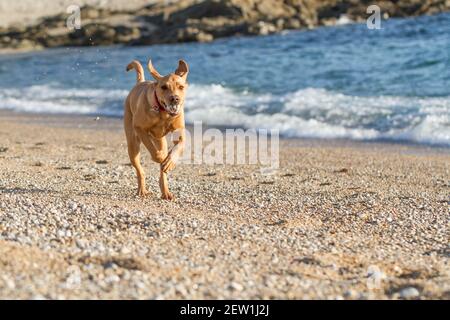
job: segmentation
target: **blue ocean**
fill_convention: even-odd
[[[89,114],[121,117],[124,99],[135,82],[135,73],[125,73],[126,63],[138,58],[144,65],[149,57],[162,74],[174,71],[180,57],[190,63],[190,85],[185,109],[188,124],[200,119],[209,126],[279,129],[281,135],[287,137],[340,138],[346,139],[395,141],[433,145],[450,146],[450,13],[433,16],[383,21],[381,30],[371,30],[364,24],[351,24],[300,31],[291,31],[276,35],[222,39],[207,44],[197,43],[140,47],[102,47],[53,49],[41,52],[0,56],[0,108],[23,112]]]

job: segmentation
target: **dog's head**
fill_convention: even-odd
[[[184,105],[186,91],[188,86],[187,79],[189,71],[188,64],[184,60],[180,60],[178,67],[175,72],[165,76],[162,76],[154,67],[150,59],[148,65],[149,70],[154,79],[157,81],[156,88],[156,93],[159,101],[169,114],[176,115],[180,113]]]

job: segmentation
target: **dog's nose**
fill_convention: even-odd
[[[180,97],[175,95],[173,97],[172,95],[170,99],[172,103],[177,104],[180,102]]]

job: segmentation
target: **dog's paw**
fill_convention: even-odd
[[[176,163],[178,159],[178,155],[171,153],[170,153],[161,165],[161,170],[165,173],[166,173],[174,169],[176,165]]]
[[[148,197],[147,196],[151,193],[145,189],[139,189],[137,193],[137,196],[141,197],[142,198]]]
[[[172,193],[168,192],[169,193],[162,194],[161,199],[171,201],[175,199]]]

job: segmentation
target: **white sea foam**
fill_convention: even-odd
[[[0,89],[0,108],[9,109],[18,111],[38,113],[63,113],[88,114],[100,112],[110,115],[116,115],[119,111],[106,108],[109,103],[114,104],[126,97],[128,91],[122,90],[94,89],[67,89],[49,85],[36,85],[24,89],[12,88]]]
[[[187,121],[201,120],[210,125],[251,128],[278,129],[283,136],[294,137],[343,138],[363,140],[389,139],[431,144],[450,145],[450,97],[435,98],[395,97],[390,96],[368,97],[357,97],[320,89],[308,88],[281,96],[266,94],[237,93],[220,85],[200,86],[192,85],[190,91],[186,106],[186,117]],[[278,106],[277,110],[270,111],[273,106]]]
[[[436,98],[394,97],[389,96],[367,97],[357,97],[321,89],[307,88],[283,95],[276,95],[268,93],[259,94],[247,92],[240,92],[218,85],[198,85],[192,84],[189,89],[185,110],[187,123],[200,120],[211,126],[275,129],[279,130],[281,135],[291,137],[344,138],[364,140],[389,139],[431,144],[441,144],[450,146],[450,97]],[[127,94],[127,90],[89,89],[66,89],[53,85],[45,85],[19,89],[0,89],[0,107],[26,112],[65,113],[91,114],[96,113],[121,116],[123,102]]]
[[[345,25],[349,24],[354,23],[354,21],[350,19],[347,15],[343,14],[341,14],[339,18],[336,22],[336,25]]]

